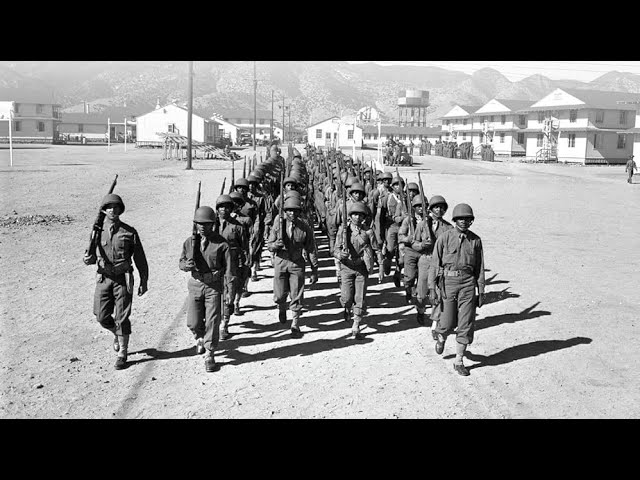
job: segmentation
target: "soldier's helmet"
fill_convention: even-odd
[[[348,177],[345,182],[345,186],[348,188],[350,188],[354,185],[353,184],[358,182],[358,181],[357,177],[356,177],[350,176],[352,177]]]
[[[343,172],[340,174],[340,178],[343,183],[345,183],[347,181],[348,177],[348,173],[347,172]]]
[[[226,194],[223,194],[218,197],[216,201],[216,208],[217,208],[223,205],[228,205],[233,208],[234,202],[230,195]]]
[[[370,215],[370,211],[367,205],[362,202],[358,201],[359,202],[353,202],[349,207],[348,211],[348,215],[350,215],[354,213],[361,213],[365,215]]]
[[[394,177],[392,181],[392,185],[399,184],[400,182],[403,186],[404,184],[404,180],[400,177]]]
[[[209,206],[200,206],[195,212],[193,221],[196,223],[212,223],[216,221],[216,215],[214,210]]]
[[[393,177],[391,173],[389,172],[383,172],[380,176],[379,178],[384,179],[382,180],[387,179],[391,180]]]
[[[286,177],[283,182],[283,186],[287,184],[292,183],[295,185],[299,184],[298,183],[297,179],[291,176],[287,177]]]
[[[295,197],[296,196],[292,196],[290,197],[285,199],[283,207],[284,210],[301,210],[302,208],[300,204],[300,199]]]
[[[413,199],[411,203],[412,205],[412,207],[421,206],[422,206],[422,196],[418,194]]]
[[[260,181],[264,179],[263,167],[260,166],[263,164],[259,164],[253,171],[251,171],[249,176],[253,176],[258,178]]]
[[[120,206],[121,208],[121,213],[125,211],[125,206],[120,196],[115,194],[107,194],[103,199],[101,203],[101,210],[105,208],[106,205],[112,204],[116,204]]]
[[[453,210],[452,219],[454,221],[459,218],[465,218],[465,217],[469,218],[469,217],[473,220],[475,217],[472,208],[467,204],[462,203],[455,206]]]
[[[363,193],[367,193],[365,192],[365,188],[361,183],[357,182],[356,182],[351,185],[350,192],[351,193],[358,191],[362,192]]]
[[[446,211],[447,208],[448,210],[448,205],[444,197],[439,195],[433,195],[429,201],[429,205],[428,208],[430,209],[437,205],[443,205]]]
[[[235,179],[234,188],[239,187],[246,187],[248,190],[249,186],[249,181],[245,178],[240,178],[236,180]]]
[[[240,206],[244,205],[246,202],[243,196],[238,192],[232,192],[229,196],[235,204],[239,205]]]
[[[419,186],[414,182],[409,182],[407,185],[407,189],[410,190],[415,190],[413,191],[419,192]]]

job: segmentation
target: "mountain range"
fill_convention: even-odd
[[[397,100],[404,89],[428,90],[430,99],[427,118],[434,123],[454,105],[482,105],[492,98],[505,99],[537,100],[557,88],[570,88],[640,93],[640,75],[615,71],[607,73],[590,82],[567,80],[552,80],[539,73],[515,82],[510,81],[496,69],[484,68],[471,74],[428,66],[385,66],[374,63],[351,64],[343,61],[256,61],[255,65],[256,79],[256,107],[261,110],[271,110],[273,94],[275,119],[280,119],[283,96],[286,105],[290,107],[292,126],[304,127],[334,115],[353,114],[362,107],[371,106],[378,110],[384,123],[393,123],[397,118]],[[7,88],[46,91],[63,107],[63,112],[82,112],[86,101],[93,113],[114,107],[125,107],[139,114],[151,111],[158,102],[162,105],[171,102],[186,103],[188,95],[188,61],[89,61],[0,61],[0,90]],[[231,110],[254,110],[254,61],[194,61],[193,106],[201,112],[222,113]]]

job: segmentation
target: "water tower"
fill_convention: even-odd
[[[398,126],[427,126],[427,122],[426,117],[429,104],[429,92],[424,90],[406,90],[399,93],[398,104]]]

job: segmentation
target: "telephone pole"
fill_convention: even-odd
[[[271,115],[271,123],[270,140],[273,141],[273,137],[274,117],[274,90],[272,90],[272,94]]]
[[[256,67],[256,63],[254,60],[254,110],[253,133],[253,149],[255,152],[256,148],[256,130],[257,102],[256,98],[257,96],[257,90]]]
[[[186,169],[191,171],[192,167],[192,120],[193,98],[193,61],[189,61],[189,67],[188,90],[188,124],[187,131],[187,164]],[[126,130],[126,124],[125,127]]]
[[[285,98],[283,95],[282,102],[282,128],[283,136],[282,143],[284,146],[285,140]]]

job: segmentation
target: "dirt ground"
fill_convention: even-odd
[[[225,175],[229,185],[230,161],[194,160],[194,170],[185,171],[185,162],[161,159],[160,150],[138,150],[115,145],[110,152],[99,146],[54,146],[44,149],[14,149],[14,167],[9,166],[9,150],[0,150],[0,320],[0,417],[13,419],[206,418],[404,418],[640,418],[639,331],[640,239],[637,212],[640,206],[640,176],[629,186],[623,168],[496,163],[417,156],[414,166],[399,169],[412,182],[420,171],[429,196],[441,193],[452,207],[461,201],[472,205],[477,219],[471,229],[484,240],[488,303],[478,311],[476,337],[466,356],[471,375],[462,378],[453,371],[454,341],[450,338],[441,357],[436,354],[428,328],[417,325],[415,311],[389,279],[380,286],[372,274],[368,296],[369,312],[362,342],[347,337],[350,326],[343,322],[326,237],[319,236],[320,282],[306,292],[301,339],[293,339],[278,321],[272,298],[272,269],[266,253],[258,282],[249,282],[252,295],[241,302],[243,315],[232,317],[231,338],[220,345],[217,373],[206,373],[186,325],[187,274],[177,269],[182,243],[190,233],[197,182],[202,181],[202,204],[214,205]],[[121,219],[138,229],[150,264],[149,293],[134,298],[129,368],[117,372],[110,333],[100,327],[92,313],[96,269],[81,262],[98,206],[116,173],[120,176],[115,192],[122,196],[127,208]]]

